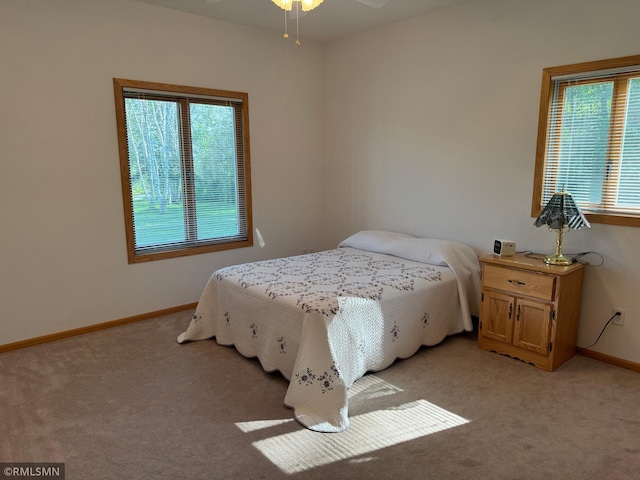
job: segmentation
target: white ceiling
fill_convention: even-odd
[[[403,20],[462,2],[467,0],[389,0],[387,4],[380,8],[372,8],[356,0],[325,0],[322,4],[300,19],[300,36],[307,39],[324,42],[369,29]],[[210,17],[229,22],[268,30],[282,34],[284,22],[284,12],[270,0],[136,0],[141,2]],[[295,32],[295,19],[289,21],[289,33]]]

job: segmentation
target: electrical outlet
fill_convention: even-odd
[[[618,315],[613,319],[612,323],[620,326],[624,325],[625,321],[626,312],[625,309],[614,307],[613,312],[613,314],[617,313],[621,313]]]

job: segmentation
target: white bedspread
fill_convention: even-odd
[[[391,365],[395,359],[411,357],[422,345],[436,345],[448,335],[472,329],[471,316],[479,309],[480,273],[477,257],[469,247],[449,242],[430,244],[428,253],[422,239],[383,232],[361,232],[344,241],[339,248],[323,252],[233,266],[216,271],[207,284],[188,329],[177,338],[179,342],[213,338],[221,345],[234,345],[241,354],[259,359],[265,371],[279,370],[289,382],[284,404],[294,409],[296,419],[310,429],[325,432],[339,432],[348,428],[348,388],[368,371],[378,371]]]

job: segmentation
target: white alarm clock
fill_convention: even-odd
[[[496,239],[494,242],[494,248],[493,250],[496,255],[503,256],[511,256],[515,254],[516,246],[515,241]]]

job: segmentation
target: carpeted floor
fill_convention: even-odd
[[[451,337],[437,347],[423,349],[410,359],[396,362],[391,368],[365,377],[354,385],[350,402],[351,429],[343,434],[311,433],[292,419],[292,411],[282,405],[288,383],[277,373],[264,373],[257,361],[244,358],[233,349],[208,340],[178,346],[174,338],[187,327],[192,312],[184,312],[0,355],[0,462],[65,462],[67,480],[132,479],[361,479],[640,479],[640,374],[577,355],[552,374],[518,361],[477,349],[474,333]]]

